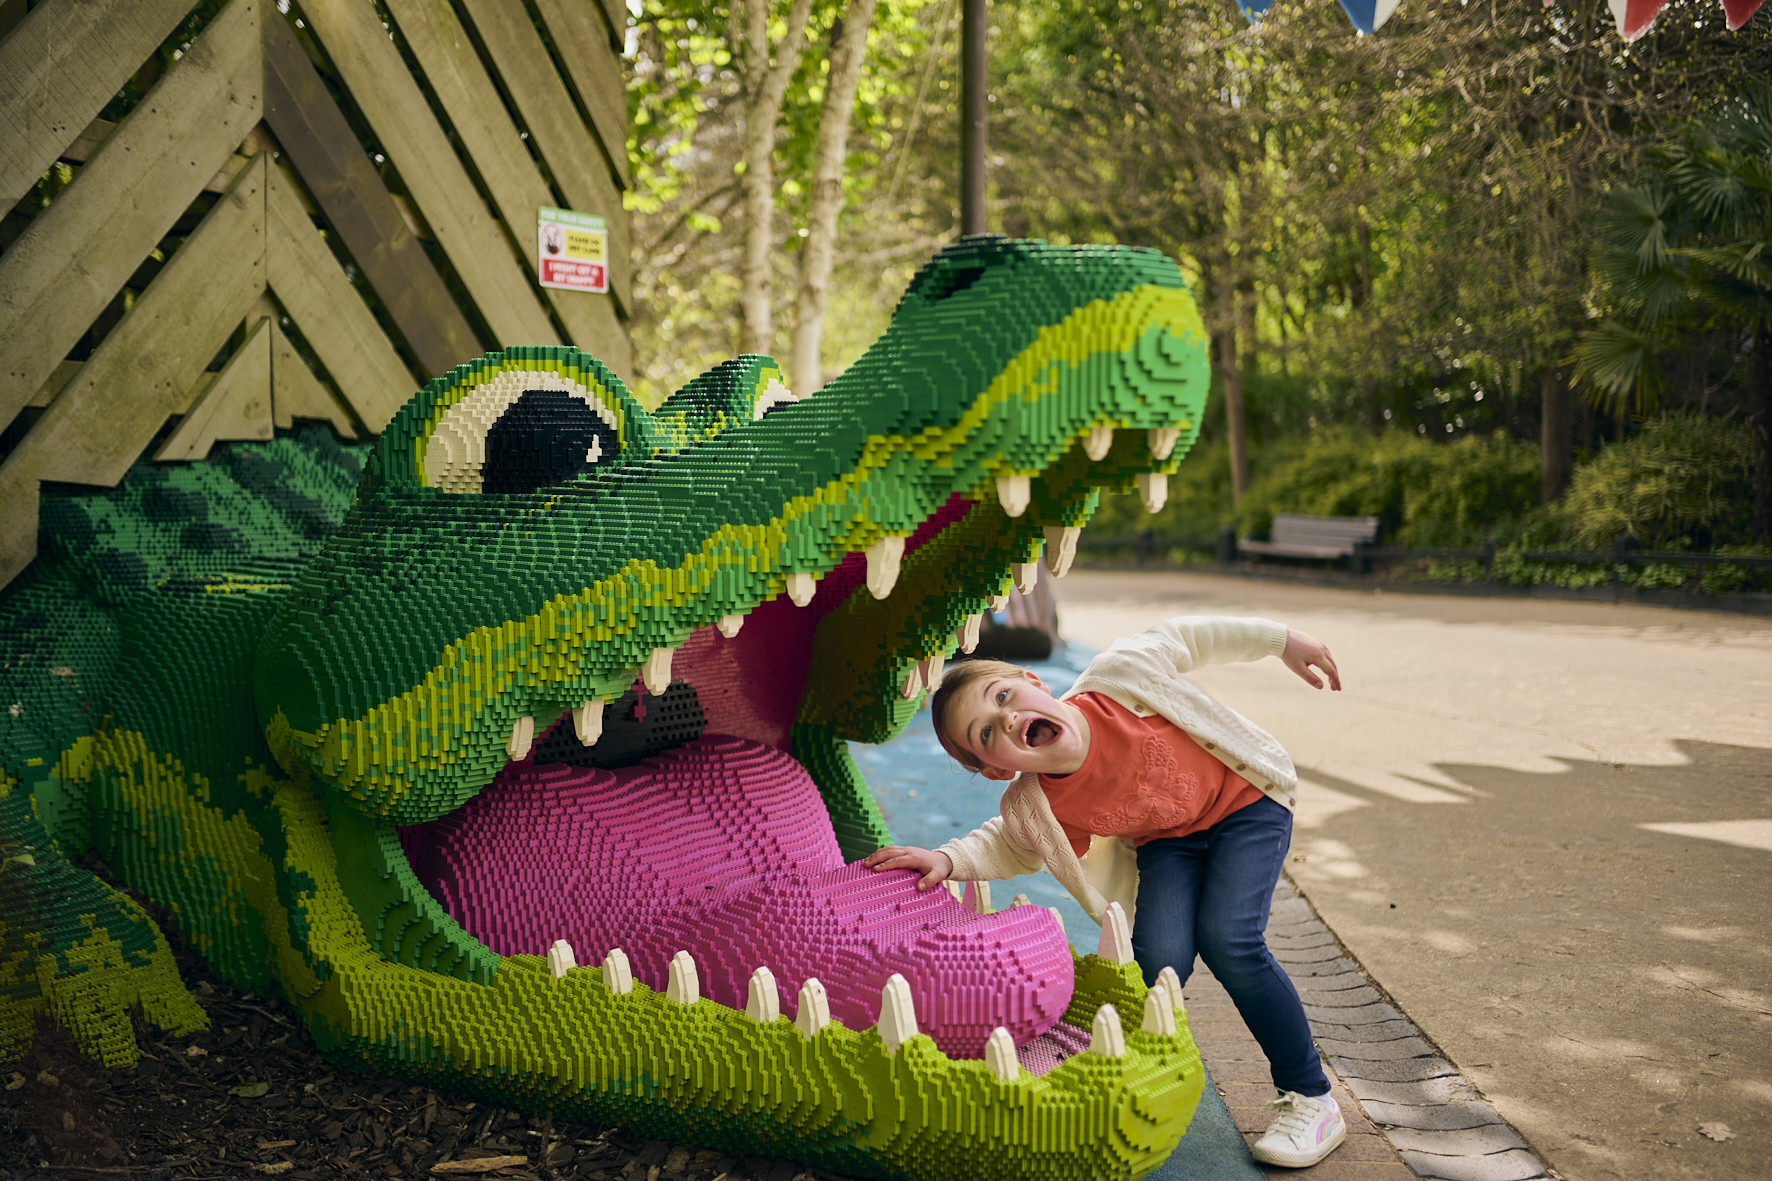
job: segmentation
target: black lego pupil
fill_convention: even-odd
[[[538,389],[527,391],[503,413],[486,435],[486,456],[482,470],[483,493],[518,493],[552,485],[616,459],[618,448],[613,430],[583,401],[561,390]]]

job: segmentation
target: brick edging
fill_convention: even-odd
[[[1340,943],[1288,876],[1275,889],[1267,943],[1298,989],[1319,1047],[1366,1113],[1417,1176],[1442,1181],[1528,1181],[1555,1176],[1522,1138],[1460,1073],[1455,1065],[1414,1025]]]

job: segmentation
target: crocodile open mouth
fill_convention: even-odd
[[[635,978],[663,992],[677,952],[693,958],[700,995],[734,1008],[745,1008],[756,968],[767,968],[781,1012],[798,1019],[804,982],[821,981],[831,1017],[856,1030],[875,1024],[886,982],[896,973],[908,982],[918,1026],[950,1057],[981,1058],[993,1030],[1005,1027],[1030,1068],[1041,1074],[1088,1039],[1060,1022],[1075,986],[1070,949],[1055,915],[1037,906],[979,915],[944,890],[917,891],[915,873],[874,873],[844,859],[817,783],[793,756],[793,728],[809,694],[824,691],[813,659],[820,626],[853,595],[867,596],[867,555],[854,552],[825,575],[804,607],[784,595],[757,606],[730,637],[711,625],[699,628],[672,654],[672,682],[662,694],[648,694],[640,682],[605,708],[588,745],[582,716],[561,715],[469,802],[443,818],[401,829],[401,844],[420,882],[463,929],[497,954],[543,954],[560,938],[591,963],[620,948]],[[905,583],[894,594],[915,595],[919,552],[979,506],[956,496],[904,541]]]

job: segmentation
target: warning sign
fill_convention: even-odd
[[[602,293],[608,291],[608,270],[607,227],[604,218],[551,207],[540,207],[538,213],[538,273],[541,286]]]

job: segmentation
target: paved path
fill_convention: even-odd
[[[1397,596],[1206,575],[1076,572],[1057,586],[1065,634],[1097,647],[1172,613],[1249,613],[1278,618],[1330,644],[1349,687],[1340,695],[1310,692],[1275,662],[1208,669],[1197,680],[1272,731],[1291,749],[1304,781],[1289,873],[1335,934],[1402,1011],[1557,1172],[1571,1181],[1772,1177],[1772,620],[1587,603]]]

